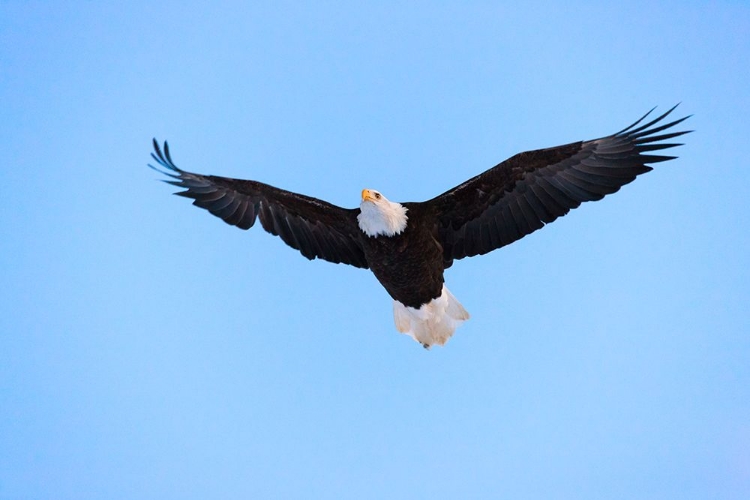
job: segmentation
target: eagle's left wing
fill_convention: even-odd
[[[446,267],[455,259],[484,254],[511,243],[564,215],[584,202],[598,200],[634,180],[636,176],[651,170],[647,164],[673,159],[673,156],[655,155],[649,152],[674,147],[682,144],[660,142],[688,133],[684,131],[657,134],[682,122],[687,117],[664,124],[660,123],[674,108],[645,124],[638,126],[650,112],[632,125],[617,133],[603,138],[518,154],[479,175],[423,204],[422,208],[433,214],[437,221]]]
[[[356,218],[358,211],[339,207],[319,199],[288,191],[255,181],[191,173],[178,168],[173,162],[166,141],[162,150],[154,138],[154,151],[151,156],[162,168],[150,167],[175,179],[166,182],[185,189],[177,194],[194,200],[192,204],[207,210],[227,223],[246,230],[253,226],[257,217],[266,231],[281,238],[288,245],[298,250],[309,259],[319,258],[335,263],[343,263],[366,269],[368,265],[360,241],[361,237]]]

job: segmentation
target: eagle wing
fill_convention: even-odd
[[[254,181],[191,173],[178,168],[171,159],[168,144],[164,143],[163,152],[154,138],[154,152],[150,155],[163,168],[149,167],[175,179],[164,182],[186,189],[175,194],[193,199],[194,205],[207,210],[227,223],[246,230],[253,226],[258,218],[266,231],[281,238],[286,244],[298,250],[310,260],[318,258],[335,263],[343,263],[366,269],[368,265],[360,243],[356,218],[357,210],[345,209],[315,198],[295,193]]]
[[[520,239],[578,207],[582,202],[598,200],[618,190],[641,174],[652,170],[647,164],[669,160],[676,157],[650,154],[650,152],[674,147],[682,144],[661,142],[690,132],[683,131],[658,134],[680,123],[688,117],[665,123],[661,123],[675,108],[644,124],[640,125],[652,110],[630,126],[612,135],[594,140],[578,142],[556,147],[520,153],[456,187],[426,202],[424,207],[437,217],[446,268],[456,259],[484,254]]]

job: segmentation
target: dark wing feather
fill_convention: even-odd
[[[227,223],[246,230],[253,226],[258,217],[264,230],[279,237],[290,246],[298,250],[309,259],[319,258],[335,263],[343,263],[366,269],[368,265],[359,241],[359,231],[356,218],[358,211],[342,208],[318,199],[280,189],[259,182],[190,173],[179,168],[173,163],[166,141],[162,150],[154,138],[154,152],[150,155],[163,168],[150,167],[175,179],[164,182],[186,189],[175,194],[193,199],[193,204],[207,210]]]
[[[677,106],[660,116],[639,126],[651,111],[629,127],[608,137],[518,154],[449,191],[425,203],[430,211],[436,216],[444,250],[444,259],[447,266],[455,259],[483,254],[511,243],[555,220],[586,201],[593,201],[615,192],[641,174],[651,170],[647,164],[669,160],[676,157],[653,154],[651,152],[674,147],[682,144],[661,142],[686,134],[690,131],[671,132],[655,135],[680,123],[688,117],[665,123],[661,123]]]

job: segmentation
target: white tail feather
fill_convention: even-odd
[[[444,345],[461,323],[469,318],[469,314],[444,285],[441,295],[435,299],[417,309],[403,305],[401,302],[394,300],[394,318],[397,330],[410,336],[426,348],[430,348],[433,344]]]

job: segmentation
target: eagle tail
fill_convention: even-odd
[[[401,302],[394,300],[394,319],[398,331],[408,335],[428,349],[435,344],[444,345],[460,324],[469,318],[469,314],[444,285],[441,295],[417,309],[403,305]]]

